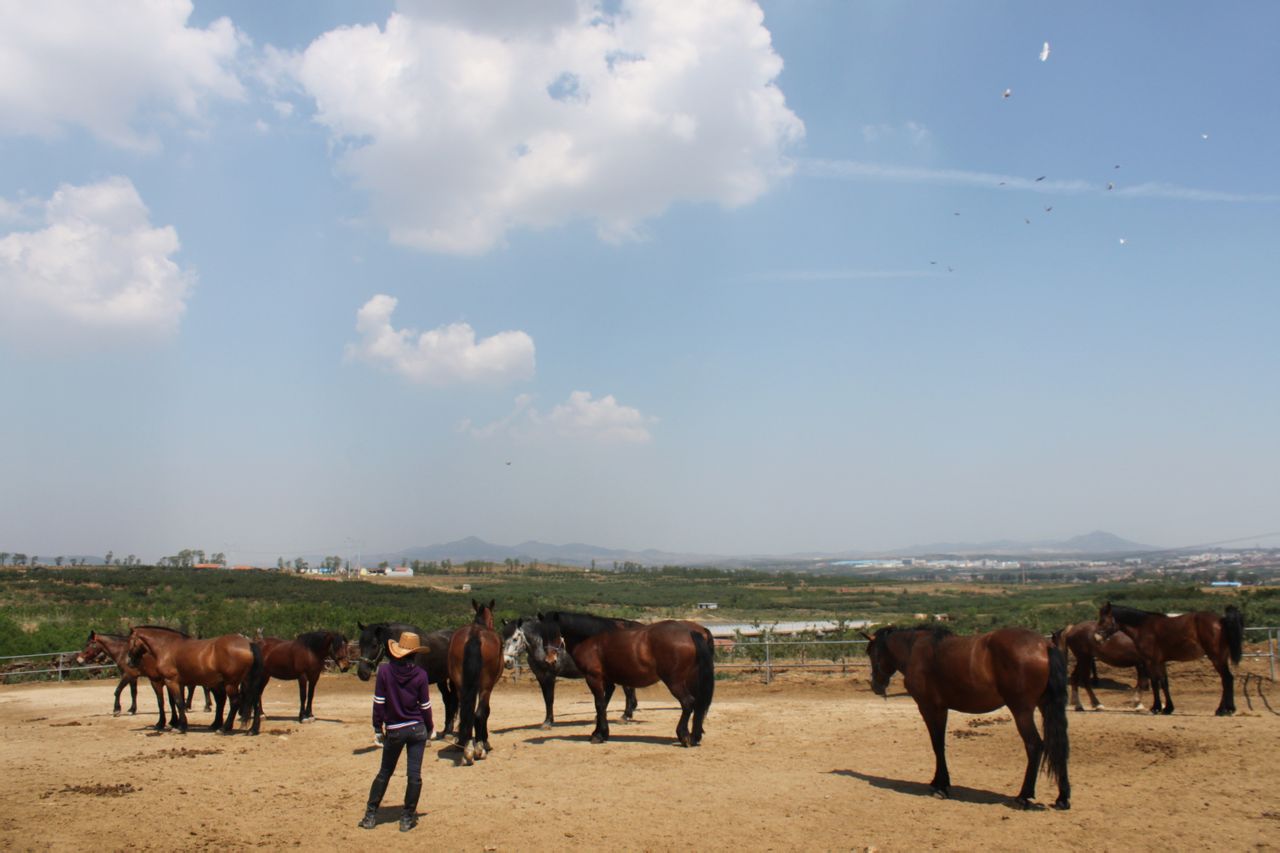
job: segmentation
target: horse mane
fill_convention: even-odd
[[[874,639],[879,639],[892,633],[906,633],[927,634],[931,642],[936,643],[948,637],[955,636],[950,629],[935,623],[921,623],[914,626],[900,626],[890,625],[877,629],[874,635]]]
[[[139,625],[134,627],[134,629],[140,629],[164,631],[175,634],[183,638],[190,639],[190,635],[177,629],[166,626],[156,625]]]
[[[542,614],[542,621],[557,623],[564,634],[579,638],[585,638],[601,632],[617,628],[620,624],[629,627],[634,627],[643,624],[632,620],[610,617],[603,617],[591,614],[562,611],[549,611]]]
[[[322,630],[302,633],[296,636],[295,640],[305,646],[319,656],[324,656],[328,651],[333,638],[337,636],[335,632]]]
[[[534,630],[542,641],[545,647],[551,645],[555,639],[562,636],[562,632],[560,627],[557,623],[549,621],[532,619],[530,621]]]
[[[1111,613],[1116,622],[1132,626],[1139,626],[1152,617],[1165,617],[1167,614],[1139,609],[1111,603]]]

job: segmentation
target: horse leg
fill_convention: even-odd
[[[192,710],[192,701],[195,689],[195,685],[193,683],[192,685],[188,685],[180,691],[180,695],[185,690],[184,709],[188,711]]]
[[[631,687],[623,687],[625,701],[625,705],[622,720],[629,722],[634,721],[634,717],[637,706],[637,701],[635,689]]]
[[[478,748],[477,759],[483,759],[492,749],[488,741],[488,728],[487,723],[490,712],[490,690],[482,690],[476,717],[476,739]]]
[[[221,729],[223,724],[224,707],[226,703],[227,694],[225,685],[214,688],[214,694],[216,698],[216,712],[215,717],[210,727],[210,731],[217,731]],[[228,719],[234,718],[234,708],[228,714]]]
[[[445,725],[439,736],[440,739],[444,739],[448,736],[455,733],[455,725],[459,711],[459,698],[450,681],[446,678],[438,683],[445,708]]]
[[[129,680],[129,676],[122,676],[119,681],[115,690],[112,714],[113,718],[121,714],[121,708],[120,695]]]
[[[1235,713],[1234,694],[1234,678],[1225,654],[1221,659],[1213,663],[1219,674],[1222,682],[1222,697],[1219,705],[1215,713],[1219,716],[1228,716]]]
[[[609,726],[607,716],[607,706],[615,687],[614,683],[605,683],[602,676],[587,676],[587,683],[595,698],[596,714],[596,725],[591,737],[591,743],[596,744],[607,742],[609,735]]]
[[[681,714],[676,729],[676,736],[679,743],[686,748],[694,745],[688,726],[688,722],[693,712],[696,700],[695,694],[684,685],[676,685],[668,684],[668,687],[681,706]]]
[[[1027,764],[1021,789],[1016,799],[1017,803],[1025,809],[1039,808],[1034,802],[1036,781],[1040,760],[1044,746],[1043,741],[1036,727],[1033,708],[1024,708],[1015,711],[1011,709],[1017,729],[1023,741],[1027,757]]]
[[[177,679],[166,680],[166,686],[170,699],[173,716],[177,717],[177,727],[181,733],[186,734],[188,730],[188,723],[185,706],[183,702],[183,693],[182,686]]]
[[[225,723],[222,729],[223,734],[229,734],[234,731],[235,719],[241,705],[242,695],[239,683],[230,682],[223,685],[228,704],[228,708]],[[219,697],[219,712],[221,712],[222,702]]]
[[[150,679],[154,691],[158,706],[159,712],[159,718],[154,727],[156,731],[163,731],[166,726],[165,704],[166,700],[164,688],[162,682],[155,679]]]
[[[131,678],[129,682],[131,701],[131,705],[129,711],[128,710],[129,715],[136,715],[137,711],[137,676]]]
[[[540,728],[551,729],[554,724],[554,700],[556,677],[555,672],[536,673],[544,700],[545,710],[545,716]]]
[[[930,785],[934,795],[943,798],[949,798],[950,779],[945,757],[945,739],[948,711],[947,707],[928,707],[920,706],[919,709],[927,727],[935,757],[935,773]]]
[[[298,719],[299,723],[305,722],[307,717],[307,689],[305,676],[300,675],[297,680],[299,692],[299,710]]]
[[[213,710],[213,706],[210,695],[210,689],[204,686],[203,691],[205,703],[204,706],[204,711],[209,712]]]
[[[314,674],[308,677],[308,681],[306,705],[305,721],[314,721],[313,705],[314,695],[320,674],[318,669]]]
[[[1161,711],[1162,714],[1169,715],[1173,713],[1174,707],[1171,697],[1169,687],[1169,682],[1167,672],[1167,665],[1162,661],[1159,667],[1160,674],[1159,679],[1164,693],[1165,703]]]

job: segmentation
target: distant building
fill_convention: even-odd
[[[413,577],[414,573],[413,569],[407,566],[398,566],[400,567],[388,568],[385,572],[385,576],[391,578],[404,578]]]
[[[1210,585],[1213,587],[1240,587],[1242,584],[1238,581],[1212,581]]]
[[[718,602],[700,602],[696,605],[699,610],[711,610],[718,609]]]

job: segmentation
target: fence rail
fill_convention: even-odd
[[[851,668],[868,668],[870,663],[865,654],[866,639],[828,640],[809,640],[781,639],[767,634],[761,637],[718,643],[716,649],[716,667],[718,671],[761,672],[764,684],[770,684],[777,672],[803,670],[847,674]],[[55,666],[41,669],[16,668],[0,674],[6,684],[10,679],[38,675],[55,676],[57,681],[63,681],[69,674],[116,668],[115,664],[79,665],[68,663],[79,650],[26,655],[0,656],[0,661],[45,660],[54,662]],[[1262,651],[1245,651],[1244,658],[1267,658],[1269,679],[1276,681],[1277,660],[1280,656],[1280,627],[1272,626],[1246,627],[1246,646],[1264,646]],[[518,678],[525,668],[518,662],[514,673]]]

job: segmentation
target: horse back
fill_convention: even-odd
[[[1133,639],[1123,631],[1117,631],[1100,644],[1096,639],[1097,621],[1091,620],[1074,625],[1067,633],[1066,638],[1067,645],[1078,660],[1088,657],[1094,657],[1111,666],[1126,667],[1141,664],[1142,658]]]
[[[1215,648],[1221,633],[1217,615],[1209,612],[1193,612],[1179,615],[1152,619],[1139,632],[1138,643],[1151,657],[1166,661],[1186,661],[1195,660]]]
[[[1005,628],[984,634],[964,637],[953,636],[930,642],[917,642],[903,680],[908,690],[919,701],[922,695],[936,704],[967,713],[986,713],[1007,705],[1012,708],[1035,707],[1048,683],[1048,642],[1035,632],[1019,628]]]
[[[502,641],[496,631],[485,626],[473,623],[453,632],[449,642],[446,671],[449,679],[455,689],[461,690],[463,682],[463,662],[467,644],[474,636],[479,640],[482,665],[482,690],[492,686],[501,677],[502,667]]]

